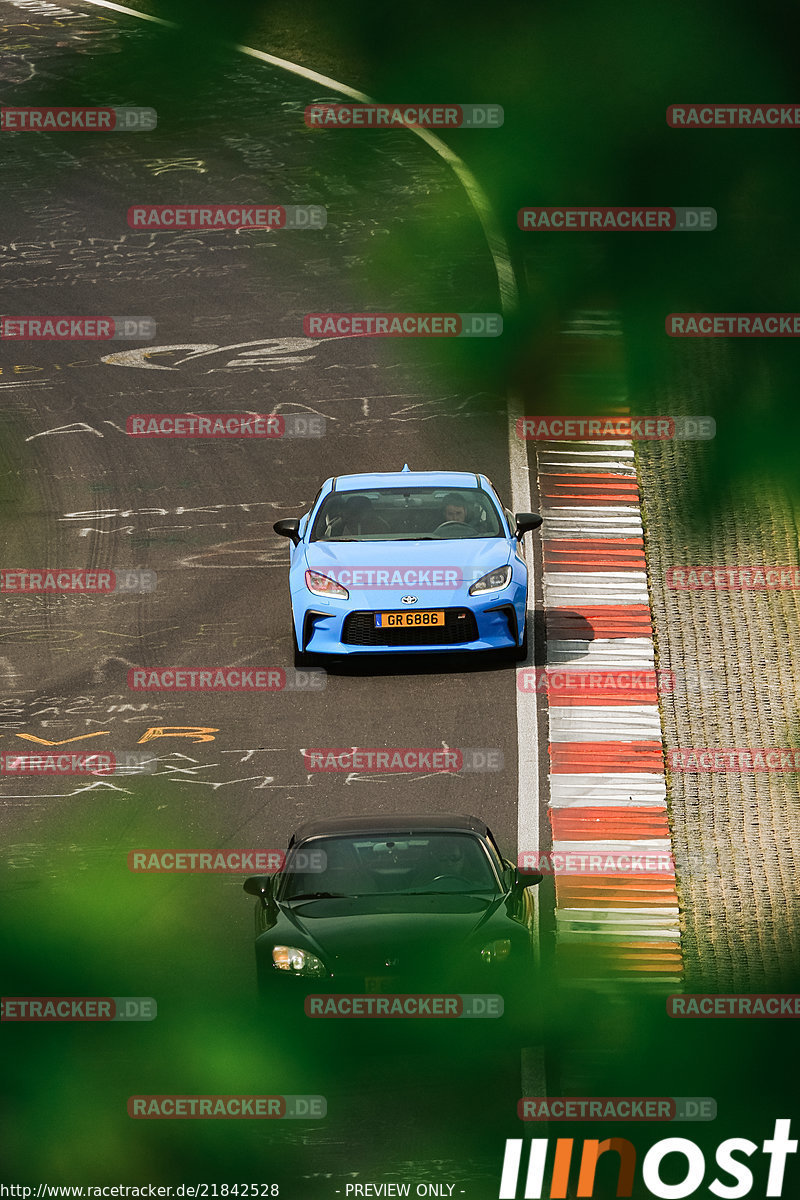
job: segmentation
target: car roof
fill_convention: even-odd
[[[399,814],[352,816],[306,822],[295,830],[290,840],[289,846],[313,837],[341,834],[365,835],[391,832],[399,835],[442,830],[472,832],[484,837],[490,834],[488,826],[473,816],[458,814],[445,813],[415,816],[404,816]]]
[[[407,471],[342,475],[333,478],[332,489],[335,493],[372,488],[392,488],[406,486],[418,486],[452,488],[469,488],[482,487],[478,473],[446,471]]]

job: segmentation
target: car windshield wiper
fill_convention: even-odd
[[[432,540],[442,540],[431,535],[421,535],[414,537],[404,537],[389,539],[393,541],[403,541],[401,542],[409,541]]]
[[[456,889],[389,893],[393,895],[414,896],[442,896],[446,895],[450,896],[454,895],[485,896],[490,889],[473,888],[454,890]],[[491,895],[498,894],[492,890]]]
[[[329,898],[346,898],[346,894],[321,891],[320,892],[296,894],[286,897],[286,901],[301,900],[305,900]]]

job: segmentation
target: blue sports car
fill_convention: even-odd
[[[308,514],[275,522],[274,531],[292,541],[289,578],[293,620],[295,666],[302,667],[319,655],[345,656],[370,653],[486,650],[521,661],[527,657],[527,569],[519,546],[525,533],[543,522],[537,513],[512,513],[504,507],[486,476],[463,472],[412,472],[406,464],[401,472],[339,476],[326,480]]]

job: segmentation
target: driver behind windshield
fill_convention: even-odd
[[[432,876],[431,883],[461,883],[460,890],[484,889],[494,887],[489,868],[482,851],[474,840],[464,838],[462,834],[449,837],[437,837],[431,840],[428,870]]]
[[[463,496],[458,493],[453,492],[446,495],[443,499],[442,504],[440,525],[453,523],[463,525],[469,524],[467,520],[467,505]]]

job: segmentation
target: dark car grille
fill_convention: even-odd
[[[441,626],[422,626],[399,628],[375,628],[374,612],[357,612],[349,614],[345,619],[343,627],[342,643],[352,645],[397,647],[399,646],[432,646],[465,643],[476,640],[478,636],[477,624],[473,613],[467,609],[445,609],[445,624]]]

